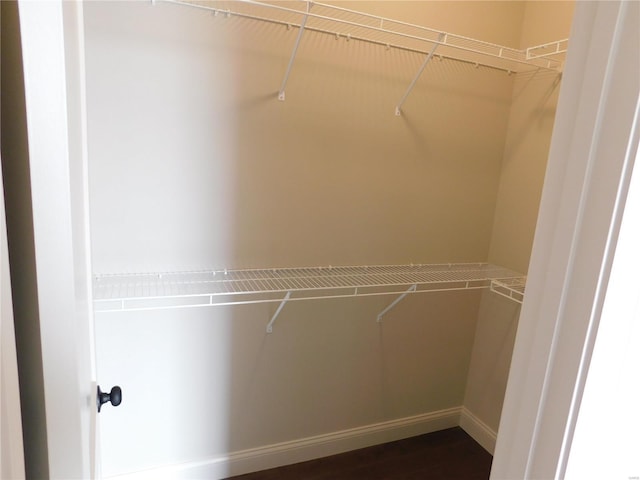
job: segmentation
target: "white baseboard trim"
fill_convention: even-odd
[[[154,469],[107,477],[115,480],[170,479],[174,480],[201,479],[222,479],[227,477],[300,462],[423,434],[454,427],[460,425],[462,406],[443,410],[331,433],[235,452],[201,461],[170,465]]]
[[[462,407],[460,415],[460,427],[493,456],[496,443],[497,433],[493,430],[470,411],[466,407]]]

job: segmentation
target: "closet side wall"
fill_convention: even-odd
[[[489,260],[524,273],[528,271],[528,265],[554,120],[560,79],[560,75],[550,71],[518,75],[515,81],[494,223]],[[493,451],[502,407],[520,309],[511,301],[487,292],[482,295],[464,405],[477,421],[470,426],[484,438],[484,446]],[[574,2],[527,2],[522,30],[521,48],[568,37],[573,13]],[[479,422],[487,427],[485,436]]]
[[[489,261],[526,274],[536,225],[539,205],[554,121],[561,74],[554,72],[542,70],[528,74],[517,75],[514,85],[501,174],[489,253]],[[548,2],[531,1],[526,3],[520,47],[525,48],[568,37],[575,3],[566,1]]]

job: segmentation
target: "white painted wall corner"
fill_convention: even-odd
[[[139,480],[153,478],[159,480],[166,479],[181,480],[203,478],[218,479],[310,460],[388,442],[459,426],[463,407],[454,407],[433,412],[305,438],[230,453],[198,461],[169,465],[157,468],[108,477],[114,480]],[[469,413],[469,418],[473,418],[480,425],[486,426]]]
[[[465,407],[462,406],[460,416],[460,427],[486,450],[493,455],[495,448],[497,436],[497,433]]]

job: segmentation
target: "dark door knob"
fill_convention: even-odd
[[[97,388],[97,409],[99,413],[101,410],[101,406],[107,402],[111,402],[114,407],[120,405],[122,398],[122,392],[120,386],[114,386],[109,393],[102,392],[99,385]]]

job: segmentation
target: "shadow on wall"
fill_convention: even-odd
[[[280,27],[263,28],[258,36],[248,24],[241,41],[245,51],[234,50],[234,68],[239,73],[235,166],[237,170],[234,265],[248,267],[385,264],[486,258],[513,80],[504,72],[484,71],[446,61],[437,64],[412,95],[403,118],[394,116],[394,107],[423,59],[418,55],[399,53],[400,62],[382,47],[360,44],[346,45],[322,34],[306,33],[287,87],[285,103],[274,100],[296,34]],[[284,462],[307,460],[308,450],[332,454],[327,435],[349,435],[355,429],[457,407],[463,403],[481,292],[446,292],[412,296],[404,300],[381,325],[374,322],[377,315],[394,297],[287,302],[270,335],[264,329],[279,304],[235,307],[232,316],[229,434],[229,450],[245,456],[273,455],[264,463],[254,459],[262,469],[275,457]],[[480,75],[470,80],[453,74],[459,70]],[[469,112],[481,112],[488,120],[479,124]],[[243,473],[239,468],[231,461],[229,474]]]
[[[514,86],[513,111],[525,113],[526,116],[513,114],[511,122],[513,131],[505,150],[505,162],[509,163],[515,157],[522,154],[523,145],[532,146],[526,142],[528,136],[534,135],[538,132],[552,131],[555,116],[557,97],[562,76],[559,72],[543,71],[539,70],[534,72],[518,75]],[[535,144],[541,151],[549,152],[550,135],[542,136],[538,135]]]

